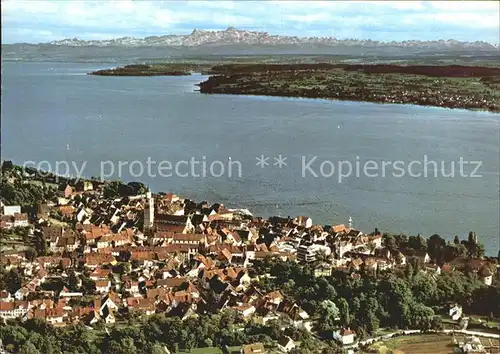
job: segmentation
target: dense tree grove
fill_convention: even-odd
[[[42,320],[35,319],[33,320],[27,320],[24,324],[17,321],[10,322],[6,325],[2,325],[2,329],[0,332],[0,338],[6,350],[17,353],[42,354],[58,353],[62,352],[67,353],[100,353],[100,349],[95,343],[92,332],[81,325],[70,326],[63,328],[56,328]]]
[[[119,181],[111,181],[104,185],[103,195],[105,198],[124,197],[146,193],[147,189],[143,183],[137,182],[130,182],[126,184]]]
[[[44,186],[41,187],[33,184],[25,184],[17,183],[19,184],[8,183],[7,179],[2,179],[1,183],[2,185],[0,196],[8,205],[19,205],[22,207],[30,207],[45,200],[51,200],[55,195],[55,190],[56,189]]]
[[[44,181],[61,185],[68,183],[73,186],[78,181],[74,178],[69,178],[61,176],[57,176],[51,173],[28,167],[24,168],[20,166],[13,165],[11,161],[3,161],[1,168],[1,180],[0,198],[8,205],[19,205],[24,208],[31,208],[38,203],[50,200],[57,196],[57,189]],[[137,182],[130,182],[126,184],[120,181],[111,181],[104,184],[104,197],[108,198],[117,197],[124,197],[146,193],[147,188],[143,183]],[[27,183],[23,183],[23,176],[30,175],[35,179],[38,178],[43,181],[41,184]]]
[[[306,311],[321,318],[320,330],[326,331],[342,325],[352,327],[360,334],[373,335],[379,327],[388,327],[404,329],[419,329],[426,330],[440,327],[440,322],[436,316],[443,306],[449,303],[456,302],[462,305],[466,311],[470,311],[476,314],[500,316],[500,306],[498,302],[500,291],[499,287],[487,287],[473,277],[458,272],[454,272],[437,277],[421,272],[415,272],[410,265],[405,275],[399,275],[389,272],[374,275],[366,274],[358,280],[353,279],[345,273],[337,272],[330,277],[314,278],[312,268],[307,266],[303,267],[295,263],[269,259],[255,265],[257,273],[269,271],[273,277],[262,280],[262,286],[267,290],[279,289],[287,296],[297,301]],[[338,309],[338,320],[332,320],[331,313],[335,313]]]
[[[45,200],[49,200],[55,197],[56,193],[56,189],[43,183],[40,185],[29,183],[23,183],[22,178],[21,178],[24,174],[41,173],[40,171],[28,168],[24,169],[20,166],[13,165],[11,161],[3,161],[1,168],[1,181],[0,196],[6,205],[19,205],[24,208],[30,208],[34,205]],[[15,177],[11,179],[8,177]]]
[[[313,349],[317,349],[317,340],[308,332],[291,328],[282,331],[276,322],[272,322],[265,326],[248,324],[241,331],[235,328],[243,323],[236,313],[228,310],[218,314],[187,319],[183,321],[176,317],[167,317],[163,315],[154,315],[143,321],[136,321],[131,325],[124,325],[116,326],[109,330],[109,335],[99,336],[97,330],[90,330],[81,325],[76,325],[60,328],[56,328],[40,320],[29,320],[24,323],[13,321],[7,325],[3,325],[0,334],[0,339],[7,350],[18,353],[38,353],[49,354],[62,352],[67,353],[108,353],[113,354],[162,353],[165,346],[171,351],[201,347],[215,346],[220,347],[242,345],[247,343],[258,342],[265,344],[271,344],[286,335],[302,343],[301,349],[295,352],[302,353],[310,353]],[[330,343],[330,352],[335,352],[339,350],[335,344]]]
[[[421,235],[413,236],[384,234],[383,241],[385,247],[392,251],[399,250],[408,250],[412,252],[427,251],[432,260],[439,264],[449,262],[459,257],[480,258],[484,256],[484,246],[480,243],[475,241],[471,234],[467,240],[461,240],[456,235],[453,242],[447,242],[438,234],[433,235],[426,240]]]

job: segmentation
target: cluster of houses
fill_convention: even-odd
[[[0,229],[11,229],[17,227],[29,227],[28,214],[26,213],[21,213],[21,206],[8,206],[2,205],[3,212],[0,218]]]
[[[285,326],[292,326],[310,331],[314,321],[300,304],[285,298],[279,291],[263,292],[248,272],[253,262],[271,257],[314,265],[314,276],[329,276],[334,271],[342,271],[357,279],[362,271],[381,271],[418,261],[424,271],[437,275],[466,266],[457,262],[440,267],[431,264],[426,252],[406,254],[384,248],[381,233],[365,234],[352,226],[352,220],[346,225],[324,226],[314,225],[309,217],[273,217],[266,219],[255,217],[246,209],[228,209],[222,204],[195,203],[171,194],[154,195],[150,192],[132,197],[104,198],[99,182],[81,181],[76,186],[62,185],[57,201],[37,205],[35,214],[30,219],[16,206],[3,206],[2,227],[9,228],[4,223],[4,217],[16,218],[23,214],[27,221],[21,225],[33,227],[35,235],[43,235],[49,253],[28,261],[24,252],[11,252],[0,257],[6,271],[16,268],[21,272],[24,282],[14,293],[0,291],[0,318],[41,318],[57,326],[80,322],[90,325],[115,322],[128,313],[147,315],[162,313],[184,319],[211,311],[231,309],[240,314],[243,320],[263,324],[276,319]],[[482,260],[474,260],[472,265],[484,282],[490,285],[495,270]],[[346,327],[335,332],[335,339],[344,344],[354,343],[355,333]],[[295,345],[288,338],[279,343],[285,352],[291,350]]]

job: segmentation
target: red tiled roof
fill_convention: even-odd
[[[112,262],[116,259],[113,255],[104,253],[105,254],[97,253],[92,253],[90,254],[86,254],[84,257],[84,261],[86,265],[96,265],[107,264]]]
[[[177,234],[182,234],[187,226],[183,225],[163,224],[158,224],[156,227],[157,231],[160,232],[169,232]]]
[[[348,328],[349,329],[342,328],[340,332],[340,335],[343,336],[347,336],[353,334],[354,332]]]
[[[110,285],[110,281],[108,280],[97,280],[96,282],[95,280],[96,287],[108,287]]]
[[[98,267],[89,275],[93,277],[98,277],[107,278],[112,272],[112,270],[110,269],[103,269],[99,267]]]
[[[338,225],[334,225],[332,229],[334,233],[345,232],[346,232],[347,229],[346,228],[344,224],[340,224]]]
[[[2,302],[4,301],[0,302],[0,311],[11,311],[15,309],[15,305],[14,302]]]
[[[58,209],[63,215],[67,216],[71,216],[75,212],[75,208],[73,206],[69,205],[62,205],[64,206],[59,206]]]
[[[173,241],[182,242],[201,242],[204,240],[205,236],[206,235],[200,234],[175,234],[173,237]]]

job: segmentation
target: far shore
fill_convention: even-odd
[[[265,64],[261,63],[216,65],[204,64],[171,63],[173,64],[137,64],[92,72],[88,75],[113,76],[186,76],[196,73],[211,75],[208,79],[198,84],[201,93],[312,98],[381,103],[404,104],[496,112],[500,112],[500,67],[445,65],[348,64],[315,63],[299,64]]]

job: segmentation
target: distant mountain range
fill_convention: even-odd
[[[267,46],[282,45],[308,45],[325,46],[358,47],[374,48],[378,47],[421,48],[428,50],[484,50],[489,51],[499,48],[484,41],[468,42],[461,42],[454,40],[422,41],[415,40],[383,42],[368,40],[346,39],[339,39],[332,37],[306,37],[271,35],[266,32],[240,30],[230,26],[227,30],[215,31],[194,30],[189,35],[174,35],[152,36],[144,38],[125,37],[107,40],[82,40],[77,38],[55,41],[47,44],[59,46],[82,47],[157,47],[168,46],[187,47],[233,45],[263,45]]]
[[[384,42],[368,40],[346,39],[339,39],[331,37],[306,37],[271,35],[265,32],[241,30],[231,27],[221,31],[211,31],[195,30],[187,35],[169,35],[140,38],[126,37],[108,40],[96,40],[66,39],[48,43],[32,44],[26,43],[2,44],[2,61],[35,61],[124,63],[175,61],[185,58],[200,60],[219,60],[233,56],[264,56],[268,57],[281,56],[299,56],[297,60],[301,62],[317,62],[333,60],[357,60],[377,62],[391,60],[416,60],[423,58],[439,61],[460,58],[467,61],[482,60],[498,60],[500,48],[489,43],[479,41],[475,42],[460,42],[455,40]],[[315,59],[308,59],[303,56],[315,56]]]

